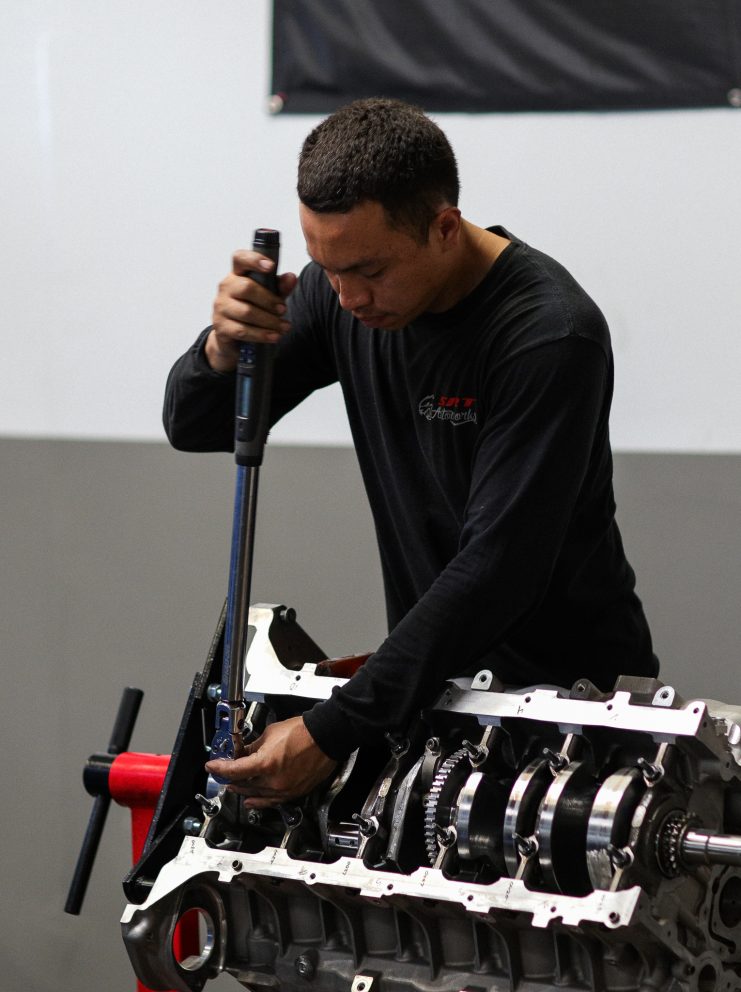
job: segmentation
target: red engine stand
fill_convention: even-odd
[[[171,756],[131,752],[125,752],[116,756],[111,765],[108,782],[111,798],[120,805],[129,808],[131,812],[132,844],[132,863],[136,863],[141,856],[150,826],[162,789]],[[200,950],[197,915],[188,913],[177,925],[173,939],[173,954],[178,961],[182,961],[191,954],[197,955]],[[137,992],[152,992],[145,986],[137,980]]]

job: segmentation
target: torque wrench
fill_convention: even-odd
[[[272,345],[251,343],[241,345],[237,370],[235,422],[235,459],[237,467],[222,673],[221,696],[216,709],[216,730],[211,746],[212,758],[237,759],[244,751],[243,735],[245,716],[244,684],[245,660],[249,631],[248,622],[254,549],[255,522],[259,474],[269,427],[269,417],[275,349]],[[276,262],[276,269],[269,273],[251,273],[249,277],[274,292],[278,293],[277,270],[280,240],[278,231],[261,227],[255,233],[252,248]]]

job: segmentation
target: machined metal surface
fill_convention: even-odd
[[[626,852],[630,824],[637,805],[646,787],[640,770],[636,768],[625,768],[608,776],[598,791],[591,809],[586,837],[587,867],[594,888],[610,888],[617,868],[623,867],[619,862],[622,858],[616,852]]]

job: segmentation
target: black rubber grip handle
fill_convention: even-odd
[[[126,687],[123,692],[107,749],[108,753],[114,755],[122,753],[128,749],[144,694],[142,690],[134,687]]]
[[[275,352],[274,345],[247,342],[241,346],[237,372],[236,412],[235,421],[235,460],[238,465],[253,467],[261,465],[269,427],[269,420]],[[278,292],[277,266],[279,257],[280,241],[279,232],[273,229],[261,228],[255,231],[252,248],[276,262],[276,269],[269,273],[251,272],[249,278],[269,289],[274,293]]]
[[[79,916],[95,860],[110,804],[110,795],[107,790],[96,795],[64,908],[65,913]],[[143,696],[143,690],[127,687],[123,693],[115,720],[108,747],[108,754],[114,755],[120,754],[128,748]]]

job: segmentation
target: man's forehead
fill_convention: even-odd
[[[339,274],[348,273],[378,265],[383,261],[382,256],[377,255],[361,258],[348,264],[338,265],[330,265],[330,255],[318,252],[319,258],[309,250],[307,244],[307,250],[311,259],[326,268],[330,268],[332,272]]]
[[[346,213],[317,213],[301,205],[300,211],[302,227],[309,255],[321,265],[337,272],[349,272],[376,264],[388,254],[390,230],[379,203],[380,212],[360,206]]]

